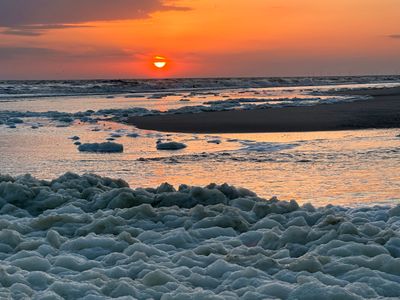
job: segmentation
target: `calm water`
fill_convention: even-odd
[[[106,176],[123,178],[133,187],[154,187],[166,181],[175,185],[183,183],[194,185],[205,185],[211,182],[231,184],[248,188],[267,198],[275,195],[282,199],[295,199],[302,203],[311,202],[317,205],[334,204],[353,205],[377,203],[397,203],[400,199],[400,178],[398,171],[400,164],[400,130],[375,130],[301,133],[229,134],[214,135],[162,133],[141,130],[116,123],[102,122],[95,124],[82,123],[77,120],[67,127],[60,127],[60,122],[42,118],[31,119],[24,118],[24,124],[17,124],[16,129],[0,124],[0,159],[1,173],[16,175],[29,173],[44,179],[51,179],[68,171],[79,173],[91,172]],[[332,86],[308,87],[242,88],[196,92],[190,91],[170,93],[159,98],[160,93],[125,94],[86,96],[28,97],[12,99],[4,96],[0,106],[0,110],[25,111],[56,111],[75,112],[91,109],[143,107],[162,111],[188,105],[199,105],[207,101],[244,98],[259,99],[269,104],[290,105],[310,101],[310,93],[332,88]],[[102,142],[116,133],[122,136],[115,141],[124,145],[125,151],[121,154],[104,154],[80,153],[69,137],[76,135],[80,137],[82,142]],[[157,151],[155,146],[158,139],[184,142],[189,147],[178,151]],[[358,86],[351,84],[334,88],[353,88]],[[331,97],[320,97],[318,101],[332,101]],[[139,135],[135,138],[125,136],[133,132]],[[32,129],[31,124],[40,125],[39,129]],[[398,83],[385,83],[387,87]]]

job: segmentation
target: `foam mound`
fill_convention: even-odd
[[[89,174],[80,176],[70,172],[52,181],[39,180],[29,175],[15,177],[0,175],[0,260],[0,299],[9,299],[259,299],[398,299],[400,295],[400,206],[352,208],[332,206],[317,209],[310,204],[299,206],[295,201],[263,200],[248,190],[230,186],[211,184],[205,188],[182,185],[177,189],[166,183],[156,188],[129,188],[127,182]]]
[[[78,148],[79,152],[86,152],[105,153],[118,153],[123,152],[123,145],[121,144],[110,142],[107,142],[103,143],[90,143],[80,144]]]
[[[158,144],[157,142],[156,148],[159,150],[178,150],[183,149],[187,147],[187,145],[179,142],[159,142]]]

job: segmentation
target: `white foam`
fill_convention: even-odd
[[[123,152],[123,145],[121,144],[110,142],[107,142],[103,143],[90,143],[80,144],[78,148],[79,151],[84,152],[89,152],[108,153]]]
[[[309,204],[299,207],[295,201],[261,200],[252,192],[227,185],[210,185],[204,188],[181,185],[178,190],[166,183],[155,189],[130,189],[123,180],[115,180],[94,175],[79,175],[68,173],[52,181],[42,181],[27,175],[14,178],[0,174],[0,202],[1,208],[0,255],[1,261],[0,298],[59,299],[105,299],[119,297],[126,299],[205,299],[361,299],[365,298],[396,299],[400,297],[400,238],[398,232],[400,221],[400,206],[382,207],[347,208],[335,206],[316,208]]]
[[[297,143],[285,143],[263,142],[259,142],[247,140],[238,140],[238,143],[239,141],[242,145],[241,151],[258,152],[268,152],[279,151],[288,149],[292,149],[300,145]],[[232,140],[230,141],[236,142],[237,140]]]
[[[187,147],[188,146],[182,143],[176,142],[158,142],[156,146],[157,149],[160,150],[178,150],[183,149]]]

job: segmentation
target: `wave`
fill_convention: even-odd
[[[239,78],[203,78],[173,79],[111,80],[81,80],[59,81],[54,80],[32,81],[0,81],[0,102],[9,99],[72,96],[97,95],[167,91],[184,91],[216,89],[280,87],[330,85],[351,84],[374,83],[396,82],[400,81],[400,76],[396,75],[390,75],[386,76],[341,76],[319,77],[293,77]]]

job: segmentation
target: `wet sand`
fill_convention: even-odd
[[[338,94],[355,95],[370,95],[374,97],[369,100],[363,100],[347,103],[324,104],[306,107],[291,107],[267,109],[222,111],[223,112],[208,112],[192,114],[184,114],[153,116],[135,117],[128,118],[128,123],[143,129],[171,132],[200,133],[234,133],[257,132],[289,132],[346,130],[380,128],[400,128],[400,88],[388,88],[386,89],[376,89],[353,91]]]

